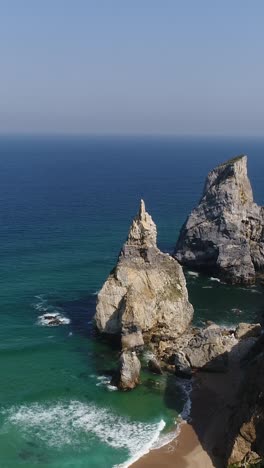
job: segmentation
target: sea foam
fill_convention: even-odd
[[[197,272],[191,271],[187,271],[188,275],[189,275],[193,277],[199,277],[199,273]]]
[[[70,324],[70,319],[64,316],[63,312],[59,307],[59,310],[55,309],[55,307],[48,303],[48,300],[42,295],[35,296],[36,302],[32,305],[37,312],[41,312],[42,314],[38,316],[37,323],[38,325],[45,326],[67,325]]]
[[[220,283],[221,282],[219,278],[214,277],[210,277],[211,282],[212,281],[219,282]]]
[[[1,412],[5,419],[4,424],[6,430],[10,424],[16,426],[22,434],[27,436],[31,435],[40,440],[47,446],[61,448],[66,445],[69,445],[78,447],[83,436],[88,436],[87,443],[91,437],[96,437],[102,442],[116,449],[126,449],[129,460],[117,466],[120,468],[126,468],[150,450],[155,443],[159,438],[161,432],[165,426],[164,420],[154,423],[148,423],[132,421],[125,417],[120,416],[107,409],[97,407],[96,405],[88,404],[78,401],[70,401],[68,402],[58,402],[52,405],[35,403],[30,405],[14,406]]]

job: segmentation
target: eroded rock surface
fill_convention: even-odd
[[[177,339],[163,336],[159,337],[153,336],[150,345],[153,351],[160,361],[166,365],[172,366],[175,365],[175,371],[178,376],[189,377],[198,370],[209,372],[226,372],[230,367],[230,362],[234,361],[238,362],[242,361],[258,340],[261,332],[261,328],[260,324],[251,324],[241,323],[234,329],[227,329],[213,323],[204,328],[189,327],[184,333],[176,338]]]
[[[252,189],[247,173],[247,157],[242,155],[220,165],[209,173],[206,180],[202,197],[199,204],[190,214],[181,231],[175,250],[175,257],[181,264],[220,276],[225,281],[233,283],[253,283],[257,272],[264,269],[264,208],[254,203]]]
[[[168,254],[162,253],[157,247],[157,233],[156,226],[150,215],[146,212],[144,202],[141,201],[139,213],[134,219],[130,228],[127,240],[122,249],[116,266],[107,279],[98,295],[97,305],[95,318],[97,327],[100,332],[111,334],[123,334],[123,339],[127,347],[131,347],[127,335],[124,331],[132,327],[136,328],[131,342],[140,343],[140,332],[145,333],[153,330],[157,333],[173,336],[184,332],[193,317],[193,308],[188,299],[188,294],[184,275],[181,267],[177,261]]]
[[[140,380],[140,376],[141,364],[135,352],[126,350],[122,352],[119,361],[119,367],[116,380],[114,377],[113,383],[121,390],[130,390],[136,387]]]

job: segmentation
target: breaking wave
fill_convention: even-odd
[[[147,423],[132,421],[127,418],[119,416],[107,409],[100,408],[92,404],[88,404],[77,401],[71,401],[66,403],[62,402],[58,402],[53,405],[37,404],[14,406],[1,412],[5,419],[4,423],[5,429],[8,429],[8,425],[15,425],[23,435],[31,435],[40,440],[47,446],[61,448],[66,445],[78,446],[81,440],[85,436],[98,438],[102,442],[115,449],[127,449],[129,460],[117,467],[121,468],[125,468],[149,451],[158,439],[162,430],[165,426],[163,419],[156,423]]]
[[[214,277],[210,277],[211,282],[212,281],[219,282],[220,283],[221,282],[219,278]]]

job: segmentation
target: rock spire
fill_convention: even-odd
[[[188,327],[193,315],[193,308],[189,301],[184,274],[182,268],[176,260],[169,255],[161,252],[157,246],[157,233],[156,226],[151,217],[146,211],[144,201],[141,200],[139,211],[133,220],[129,231],[127,240],[122,249],[116,266],[107,279],[98,295],[95,319],[98,330],[110,334],[124,334],[124,342],[128,344],[130,340],[126,338],[130,332],[133,333],[133,343],[138,336],[140,345],[142,345],[142,338],[138,335],[155,330],[166,335],[171,335],[181,333]]]

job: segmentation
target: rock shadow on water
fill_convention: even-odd
[[[164,393],[164,402],[167,408],[174,410],[178,414],[182,414],[184,408],[188,402],[191,385],[191,381],[189,379],[179,378],[172,374],[168,374],[166,379],[166,383]]]
[[[110,381],[116,370],[116,363],[120,349],[120,336],[103,334],[99,334],[96,329],[94,319],[97,298],[95,294],[91,294],[82,297],[76,300],[66,301],[56,301],[56,305],[62,308],[65,313],[70,319],[71,332],[75,335],[85,338],[85,342],[81,342],[76,351],[82,354],[93,363],[94,373],[99,376],[108,376]],[[90,374],[88,371],[80,373],[78,377],[83,380],[86,380]],[[89,344],[89,353],[87,353],[87,347],[84,343]]]

